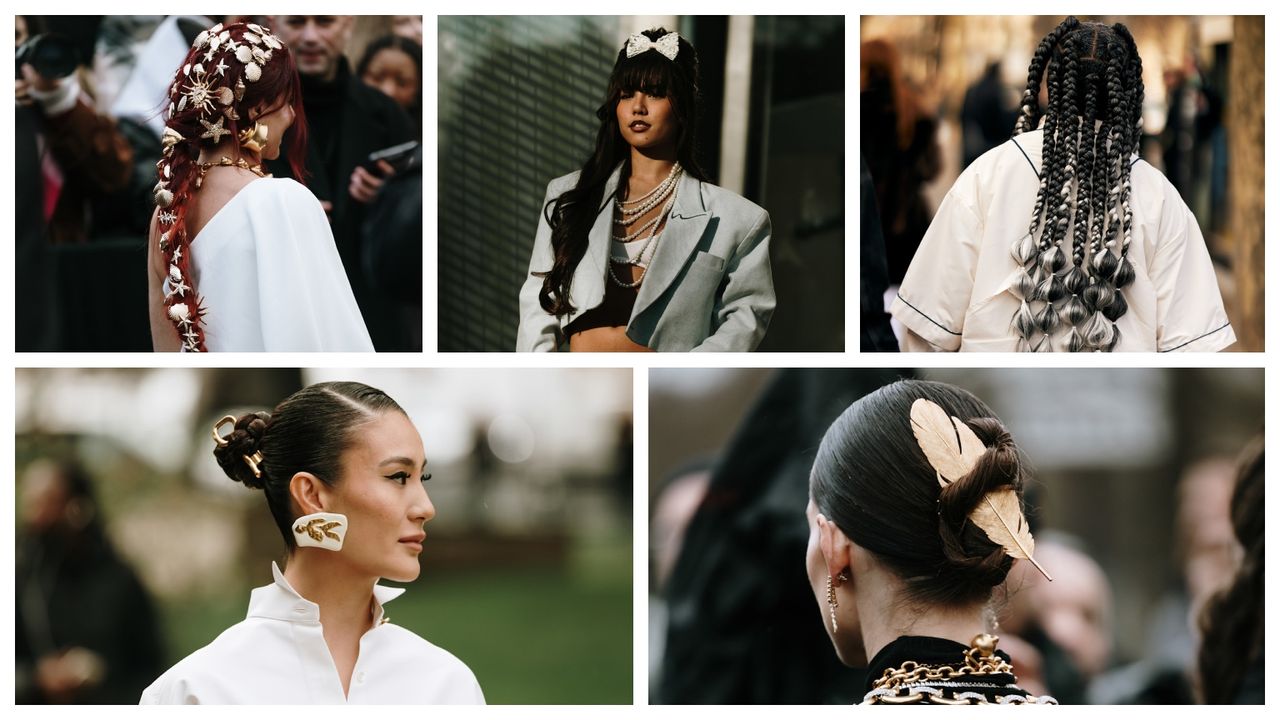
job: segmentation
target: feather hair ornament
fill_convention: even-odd
[[[988,449],[967,424],[953,416],[949,416],[943,408],[927,399],[919,398],[912,403],[910,419],[913,432],[924,455],[935,471],[940,486],[944,487],[969,474]],[[1049,581],[1053,579],[1034,558],[1034,540],[1022,512],[1017,492],[1007,487],[986,494],[968,517],[993,541],[999,545],[1012,557],[1030,561]]]

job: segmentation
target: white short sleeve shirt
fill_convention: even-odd
[[[319,618],[319,606],[302,597],[290,587],[276,563],[272,564],[274,583],[253,590],[246,619],[223,632],[213,642],[177,663],[143,692],[140,704],[484,704],[483,693],[470,669],[450,653],[385,619],[382,605],[404,593],[403,589],[375,585],[375,623],[360,640],[359,654],[346,696],[324,638]]]
[[[1010,323],[1021,302],[1010,289],[1021,270],[1010,253],[1014,242],[1027,233],[1038,188],[1043,132],[1038,130],[1022,134],[985,154],[964,171],[944,199],[922,241],[890,310],[898,321],[938,351],[1017,351],[1016,332]],[[1137,279],[1122,291],[1129,310],[1115,323],[1121,335],[1115,351],[1218,351],[1232,344],[1236,339],[1225,312],[1215,273],[1197,221],[1168,180],[1151,165],[1135,157],[1131,170],[1132,239],[1128,255]],[[1054,349],[1063,348],[1067,327],[1054,336]]]

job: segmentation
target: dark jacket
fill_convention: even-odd
[[[77,692],[69,701],[75,703],[112,704],[135,703],[144,688],[163,670],[164,649],[155,605],[131,568],[116,554],[98,526],[92,525],[78,536],[20,536],[16,554],[15,701],[20,704],[53,702],[40,691],[34,675],[39,658],[75,647],[88,649],[102,659],[105,671],[100,683]]]
[[[133,166],[133,150],[111,117],[96,113],[82,97],[72,109],[57,116],[43,116],[43,133],[49,149],[63,174],[63,183],[48,227],[49,241],[53,244],[82,242],[89,238],[89,201],[94,198],[119,192],[127,186]]]

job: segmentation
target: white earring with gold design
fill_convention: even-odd
[[[300,547],[313,547],[338,552],[342,548],[347,528],[347,518],[344,514],[321,512],[301,516],[292,523],[296,544]]]

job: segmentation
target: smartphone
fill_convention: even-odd
[[[371,153],[362,165],[367,171],[376,176],[381,177],[382,173],[378,167],[378,160],[384,160],[392,166],[398,175],[409,170],[419,161],[417,153],[420,143],[416,141],[409,141],[404,143],[393,146]]]

